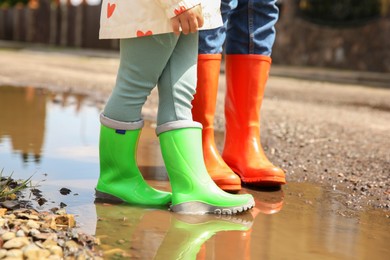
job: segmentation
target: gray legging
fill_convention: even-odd
[[[103,112],[105,116],[111,119],[123,122],[135,122],[141,120],[141,110],[147,98],[155,86],[158,85],[159,101],[157,123],[158,126],[168,122],[183,120],[192,120],[191,107],[191,102],[195,93],[196,83],[196,74],[198,35],[197,33],[193,34],[176,36],[172,33],[137,38],[125,39],[120,39],[120,64],[117,77],[116,84]]]

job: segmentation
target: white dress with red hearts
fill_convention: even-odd
[[[172,31],[170,19],[178,14],[199,4],[202,5],[204,20],[204,26],[200,29],[210,29],[222,26],[222,21],[220,11],[220,0],[103,0],[102,5],[100,21],[100,28],[99,39],[106,39],[131,38],[157,34],[168,33]]]

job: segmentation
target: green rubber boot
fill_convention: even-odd
[[[252,225],[253,220],[250,214],[242,216],[250,216],[249,218],[245,219],[236,216],[223,217],[210,215],[200,216],[194,216],[179,214],[172,214],[172,218],[171,225],[154,259],[156,260],[173,259],[181,259],[185,260],[192,259],[197,259],[197,256],[203,244],[208,240],[219,232],[232,231],[240,231],[244,232],[250,230]]]
[[[100,155],[100,175],[96,189],[96,199],[128,202],[126,203],[148,206],[159,206],[168,205],[171,200],[171,193],[156,190],[147,184],[138,168],[136,161],[136,155],[137,147],[143,121],[132,123],[125,123],[112,120],[102,115],[101,120],[100,145],[99,149]],[[111,127],[106,126],[108,123]]]
[[[159,126],[156,131],[159,136],[162,154],[169,177],[172,190],[172,198],[171,211],[189,214],[236,214],[248,210],[254,206],[254,199],[250,194],[234,195],[223,191],[213,182],[206,169],[203,157],[202,150],[201,124],[191,121],[182,120],[168,123]]]

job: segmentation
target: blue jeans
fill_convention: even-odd
[[[279,11],[276,5],[276,0],[221,0],[221,10],[224,26],[215,29],[199,31],[199,54],[217,54],[222,53],[223,46],[225,42],[225,54],[257,54],[270,56],[275,39],[275,24],[278,19]]]

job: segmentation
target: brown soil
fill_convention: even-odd
[[[273,66],[261,112],[262,129],[261,127],[262,143],[267,155],[273,163],[286,170],[288,182],[311,182],[345,192],[346,196],[342,198],[342,203],[351,208],[359,209],[367,205],[388,210],[390,209],[390,140],[389,136],[390,128],[390,88],[375,88],[365,85],[331,83],[318,80],[314,77],[310,78],[305,69],[293,68],[288,69],[289,77],[282,77],[280,68]],[[114,84],[118,61],[118,53],[96,52],[83,52],[71,50],[62,50],[37,47],[31,48],[24,47],[19,49],[0,49],[1,60],[0,85],[12,85],[44,87],[59,91],[68,91],[88,94],[103,106]],[[223,101],[225,89],[225,82],[223,72],[221,76],[216,117],[216,129],[223,132],[224,121],[223,112]],[[144,108],[143,112],[146,119],[155,119],[157,104],[157,92],[153,91]],[[332,78],[332,71],[322,70],[320,75]],[[348,72],[351,78],[358,79],[358,72]],[[298,77],[304,75],[306,79],[290,78],[294,73]],[[218,139],[218,147],[223,148],[221,135]]]

